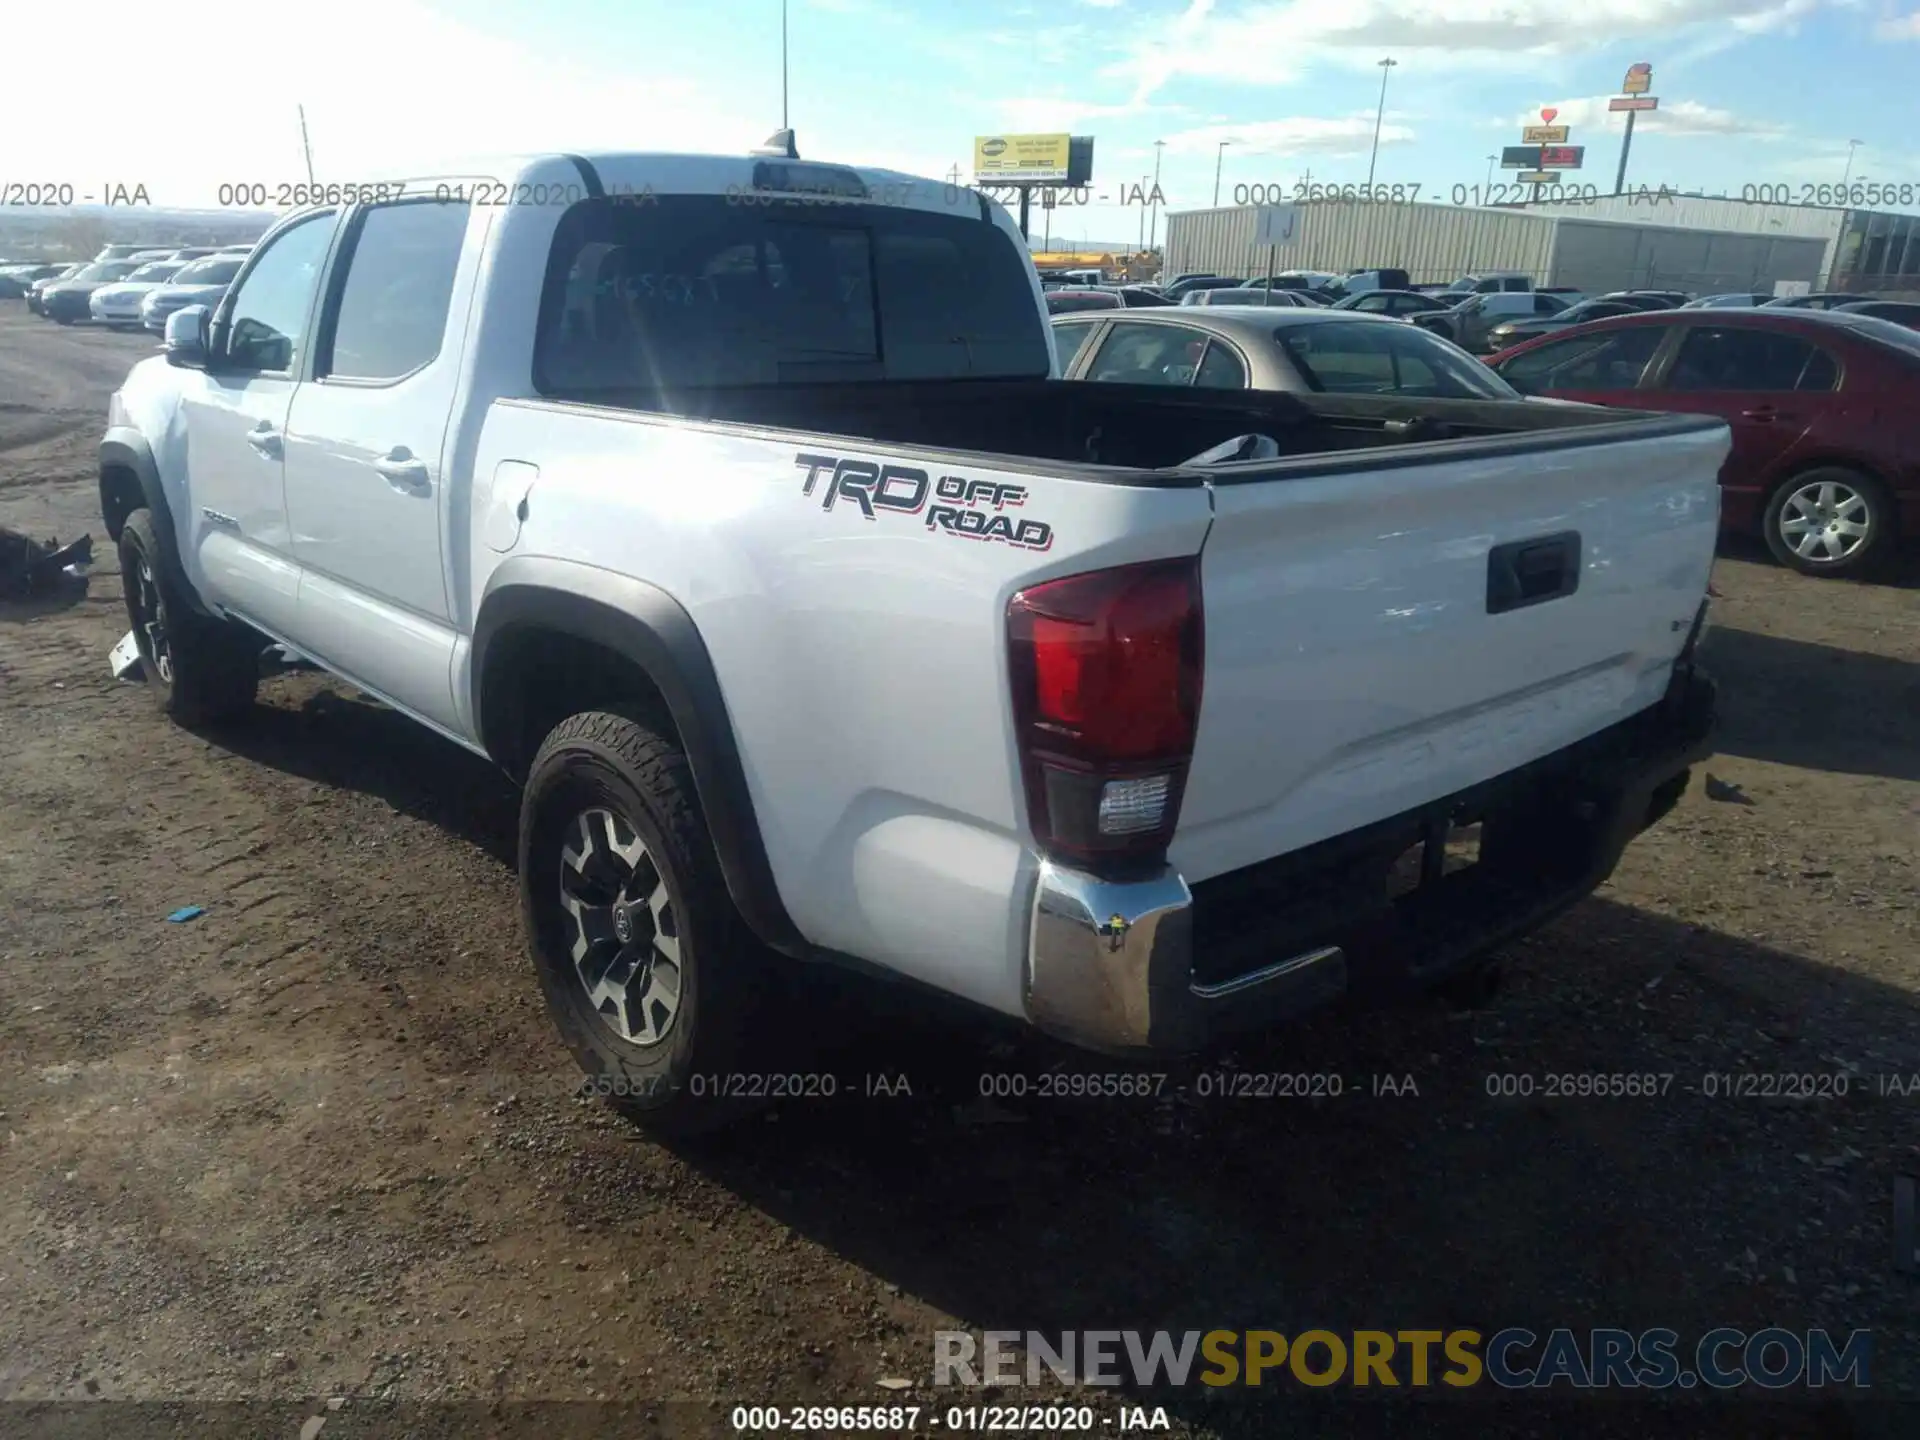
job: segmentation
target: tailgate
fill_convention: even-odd
[[[1543,757],[1658,701],[1706,589],[1718,526],[1717,472],[1731,443],[1725,426],[1703,425],[1676,433],[1569,444],[1570,436],[1460,456],[1460,441],[1267,469],[1238,484],[1224,467],[1214,488],[1215,517],[1202,551],[1205,622],[1204,689],[1193,761],[1170,858],[1190,883],[1235,870],[1415,807]]]

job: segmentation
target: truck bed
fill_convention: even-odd
[[[1267,391],[1221,391],[1036,379],[801,384],[693,391],[664,397],[658,392],[595,392],[554,398],[704,421],[885,443],[891,446],[992,457],[999,468],[1037,467],[1055,475],[1071,465],[1073,478],[1172,487],[1259,481],[1282,469],[1326,473],[1327,465],[1300,463],[1357,451],[1353,464],[1379,467],[1383,447],[1423,447],[1407,460],[1501,455],[1694,431],[1719,423],[1709,419],[1524,401],[1464,401],[1387,396],[1301,395]],[[1221,442],[1250,433],[1269,436],[1279,445],[1281,460],[1199,471],[1183,468],[1187,461]]]

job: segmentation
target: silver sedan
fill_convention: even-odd
[[[1346,311],[1249,305],[1164,309],[1057,316],[1052,322],[1064,379],[1088,381],[1316,393],[1395,394],[1434,398],[1511,400],[1522,397],[1500,376],[1443,337],[1394,319]]]

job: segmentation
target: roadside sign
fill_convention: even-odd
[[[1584,146],[1543,146],[1540,151],[1540,157],[1537,168],[1544,169],[1579,169],[1583,167]]]
[[[1541,163],[1541,147],[1536,146],[1507,146],[1502,148],[1500,165],[1504,169],[1538,169]]]
[[[1560,185],[1562,177],[1559,172],[1549,171],[1523,171],[1516,176],[1516,182],[1524,184],[1547,185]]]
[[[1026,135],[977,136],[975,140],[974,169],[976,180],[987,182],[1059,182],[1068,180],[1071,168],[1071,136],[1067,134],[1035,134]]]
[[[1260,206],[1256,210],[1254,245],[1271,248],[1291,245],[1295,239],[1298,217],[1298,207],[1290,202],[1276,205]]]
[[[1622,112],[1650,111],[1657,109],[1658,99],[1652,96],[1635,96],[1631,97],[1614,97],[1609,100],[1609,110],[1613,112]]]
[[[1645,94],[1650,89],[1651,67],[1650,63],[1640,62],[1629,67],[1621,91],[1627,95],[1636,95]]]
[[[1569,135],[1569,127],[1565,125],[1532,125],[1523,128],[1523,141],[1527,144],[1565,144]]]

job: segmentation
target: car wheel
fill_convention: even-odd
[[[1823,466],[1794,475],[1775,490],[1763,514],[1763,535],[1770,550],[1780,562],[1805,574],[1827,576],[1859,574],[1874,567],[1892,545],[1896,528],[1892,495],[1878,479],[1847,467]]]
[[[128,621],[137,643],[148,688],[162,712],[183,726],[196,726],[227,718],[251,706],[257,689],[260,657],[266,643],[257,633],[235,623],[204,616],[192,609],[174,589],[149,509],[137,509],[126,518],[118,545]]]
[[[741,919],[727,890],[700,807],[687,757],[677,742],[637,714],[610,709],[578,713],[555,727],[538,750],[525,783],[520,821],[519,880],[530,953],[552,1018],[595,1093],[641,1125],[680,1135],[711,1128],[745,1112],[742,1059],[753,1050],[755,1020],[767,976],[767,956]]]

